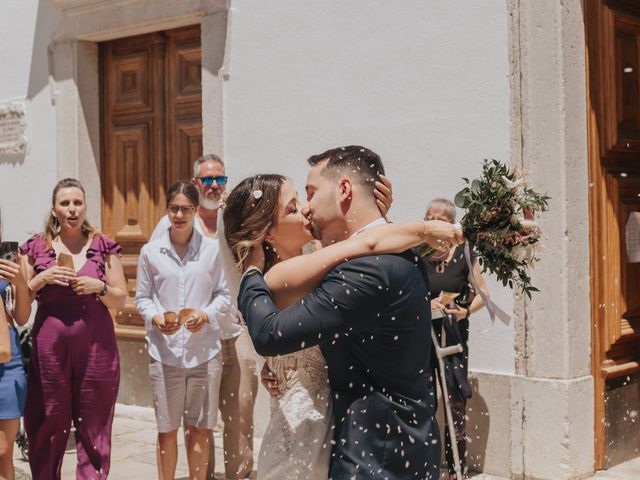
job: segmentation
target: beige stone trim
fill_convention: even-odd
[[[51,87],[56,112],[57,136],[57,178],[71,176],[80,179],[87,189],[90,220],[99,226],[101,216],[100,150],[99,73],[98,47],[96,42],[201,23],[202,47],[203,115],[203,144],[205,151],[222,155],[223,145],[223,75],[219,72],[225,63],[227,30],[227,5],[225,0],[113,0],[98,2],[94,0],[55,0],[63,10],[62,24],[49,48]]]
[[[536,0],[508,0],[509,24],[509,47],[511,74],[512,163],[523,168],[532,186],[551,195],[550,212],[539,219],[545,235],[545,249],[533,272],[533,283],[542,289],[530,300],[520,296],[515,297],[515,347],[516,375],[511,378],[509,401],[495,398],[495,403],[510,408],[510,444],[494,446],[510,450],[509,466],[495,464],[487,470],[517,479],[565,479],[582,478],[593,471],[594,447],[594,390],[590,364],[591,345],[590,336],[588,177],[584,19],[580,0],[561,2],[540,2]],[[478,381],[500,386],[504,383],[489,374],[479,374]]]
[[[110,0],[106,1],[86,0],[55,0],[63,10],[64,15],[62,24],[55,36],[55,41],[83,40],[95,42],[164,30],[200,23],[200,19],[204,16],[227,11],[227,0]]]

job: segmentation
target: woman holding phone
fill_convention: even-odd
[[[25,411],[25,425],[29,441],[29,460],[33,479],[60,479],[63,458],[72,421],[76,429],[77,478],[107,479],[110,467],[111,429],[120,376],[119,359],[113,322],[108,309],[123,309],[126,297],[126,285],[120,258],[120,245],[100,233],[86,220],[85,191],[78,180],[67,178],[58,182],[53,191],[51,209],[43,232],[30,238],[21,248],[23,266],[31,299],[36,298],[38,306],[33,329],[33,353],[29,367],[28,396]],[[61,256],[70,260],[69,266],[61,266]]]
[[[23,364],[18,335],[15,324],[24,325],[28,320],[30,312],[30,305],[27,285],[18,263],[17,242],[3,242],[1,247],[2,253],[0,260],[0,478],[14,479],[13,454],[13,445],[20,426],[20,419],[23,415],[26,395],[27,382]]]

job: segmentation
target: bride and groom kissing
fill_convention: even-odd
[[[437,479],[440,456],[439,432],[435,416],[436,396],[430,358],[431,351],[429,283],[421,258],[411,248],[424,242],[443,251],[462,242],[462,233],[447,222],[423,221],[398,224],[387,223],[380,210],[379,180],[384,171],[380,156],[361,146],[336,148],[307,159],[310,167],[306,185],[307,202],[303,209],[289,180],[279,175],[258,175],[245,179],[229,194],[224,211],[224,234],[235,263],[243,272],[237,301],[258,354],[266,356],[268,364],[278,375],[280,394],[274,401],[258,462],[258,479],[314,478],[321,479]],[[315,238],[324,246],[310,254],[301,256],[302,247]]]

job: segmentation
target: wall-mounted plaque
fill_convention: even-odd
[[[24,103],[10,103],[12,104],[0,105],[0,154],[22,154],[26,153],[27,146],[26,129],[26,111]]]

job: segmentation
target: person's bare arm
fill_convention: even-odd
[[[473,259],[473,271],[477,285],[488,298],[490,296],[489,292],[486,286],[485,280],[482,274],[481,268],[477,259]],[[479,310],[484,307],[484,302],[481,296],[478,293],[474,298],[469,308],[469,314],[473,313]]]
[[[109,308],[118,309],[124,308],[127,295],[126,282],[120,257],[116,254],[109,254],[105,260],[105,273],[107,288],[107,294],[98,298]]]
[[[24,325],[28,322],[31,311],[31,298],[26,279],[23,255],[18,254],[18,258],[16,262],[0,259],[0,278],[3,278],[10,282],[14,299],[13,312],[12,312],[14,320],[20,325]]]
[[[399,253],[423,243],[427,243],[436,248],[445,248],[463,242],[462,232],[447,222],[434,220],[394,224],[389,224],[377,226],[351,238],[326,247],[307,255],[292,258],[274,265],[266,275],[265,280],[279,308],[294,303],[315,289],[330,271],[345,260],[371,255]]]
[[[11,360],[12,356],[11,349],[11,345],[9,331],[9,325],[5,309],[5,305],[1,296],[0,298],[0,363],[5,363]]]

